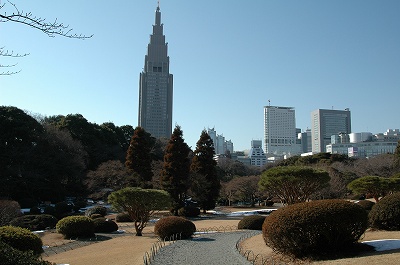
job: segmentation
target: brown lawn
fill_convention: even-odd
[[[119,236],[109,240],[103,241],[53,255],[47,257],[43,254],[43,259],[59,264],[84,265],[90,264],[103,265],[122,265],[126,264],[133,265],[142,265],[144,254],[150,250],[154,243],[158,241],[153,232],[154,225],[150,224],[143,230],[143,236],[139,237],[135,236],[132,227],[128,228],[123,224],[119,224],[120,228],[129,231],[128,235]],[[383,264],[387,265],[396,264],[400,264],[400,250],[393,250],[391,251],[366,253],[359,257],[329,261],[315,262],[313,264],[331,265],[334,264],[353,264],[358,265]],[[198,230],[207,229],[229,230],[233,227],[237,226],[240,218],[212,217],[214,218],[193,221]],[[244,249],[250,250],[267,258],[275,255],[270,248],[264,244],[261,234],[243,241],[242,245]],[[388,239],[400,239],[400,232],[374,231],[376,232],[367,231],[363,240]],[[42,238],[44,245],[60,245],[63,241],[68,243],[68,240],[64,240],[60,234],[54,233],[46,233]],[[243,209],[230,208],[228,210],[232,211],[243,210]],[[297,261],[290,264],[302,264]]]

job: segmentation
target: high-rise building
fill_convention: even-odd
[[[153,26],[153,32],[150,37],[150,42],[148,45],[143,70],[140,74],[139,93],[139,102],[138,125],[142,127],[154,137],[158,138],[163,137],[170,138],[172,131],[172,116],[173,94],[173,75],[169,73],[169,65],[170,67],[169,57],[167,53],[168,47],[163,34],[163,25],[161,22],[161,13],[158,5],[155,14],[155,23]]]
[[[296,132],[295,117],[295,112],[294,108],[290,107],[268,106],[264,106],[264,130],[265,152],[267,156],[276,155],[291,155],[300,153],[300,145],[296,143],[297,136]]]
[[[222,135],[218,135],[215,129],[213,128],[208,128],[207,132],[213,142],[215,153],[216,155],[220,154],[225,155],[229,150],[229,153],[233,153],[234,152],[233,148],[233,144],[231,140],[225,140],[225,137]]]
[[[267,161],[266,156],[263,150],[262,149],[262,141],[260,140],[252,140],[251,143],[251,148],[248,156],[250,160],[251,165],[260,167],[265,165]]]
[[[341,110],[318,109],[311,112],[311,132],[312,152],[317,153],[326,152],[326,145],[331,144],[331,135],[350,134],[351,132],[351,117],[349,109]]]

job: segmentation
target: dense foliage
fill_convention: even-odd
[[[400,230],[400,193],[394,193],[383,198],[377,203],[373,206],[369,214],[369,221],[372,228],[384,230]]]
[[[197,207],[188,205],[183,207],[178,210],[178,214],[179,216],[190,217],[196,217],[200,215],[200,209]]]
[[[27,229],[18,227],[8,226],[0,227],[0,241],[4,242],[14,248],[23,251],[33,251],[34,254],[39,254],[43,252],[41,239],[38,236]]]
[[[162,210],[168,208],[171,204],[171,199],[169,195],[166,191],[160,190],[135,188],[129,187],[118,191],[113,192],[109,195],[108,200],[112,205],[115,209],[121,212],[124,211],[128,213],[135,224],[136,236],[142,236],[142,231],[147,224],[151,217],[155,211]]]
[[[97,233],[109,233],[114,232],[118,230],[118,226],[114,221],[101,217],[93,220],[94,226],[94,232]]]
[[[116,221],[119,222],[132,222],[134,221],[127,212],[121,212],[123,213],[118,213],[116,216]]]
[[[246,216],[241,219],[238,224],[238,229],[261,230],[262,230],[262,227],[265,220],[266,216],[258,215],[249,215],[251,216]]]
[[[40,214],[36,215],[26,215],[19,217],[13,219],[10,223],[10,225],[28,229],[32,231],[33,231],[56,228],[55,227],[58,221],[54,216],[46,214]]]
[[[107,211],[108,211],[106,207],[98,205],[95,206],[90,208],[88,208],[85,212],[85,216],[90,217],[94,214],[98,214],[103,217],[107,215]]]
[[[21,210],[20,206],[17,201],[7,200],[0,200],[0,226],[8,225],[11,220],[19,216],[21,216]]]
[[[93,220],[88,217],[84,216],[69,216],[60,220],[56,225],[57,232],[61,234],[66,238],[91,237],[95,236],[94,235],[94,225]]]
[[[356,204],[342,200],[321,200],[290,205],[279,209],[270,214],[265,220],[263,227],[263,236],[266,244],[274,250],[278,252],[296,257],[321,257],[344,250],[349,249],[358,241],[368,227],[368,223],[367,212],[361,207]]]
[[[400,178],[391,178],[375,176],[366,176],[364,177],[358,178],[354,180],[348,184],[348,188],[352,191],[357,194],[367,194],[373,197],[377,203],[379,200],[379,198],[384,196],[390,191],[394,191],[399,190],[400,186]]]
[[[360,201],[356,201],[355,203],[362,207],[364,209],[368,212],[370,211],[375,204],[374,202],[367,200],[358,200]]]
[[[12,247],[4,242],[0,241],[0,260],[2,265],[52,265],[52,263],[47,261],[42,260],[38,256],[38,255],[30,251],[22,251]]]
[[[174,239],[185,239],[189,238],[193,235],[196,230],[195,224],[189,220],[182,217],[174,216],[168,216],[170,217],[165,217],[156,222],[154,229],[154,233],[163,240],[168,240],[172,237],[177,237]]]

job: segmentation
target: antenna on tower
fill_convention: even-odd
[[[270,107],[270,100],[268,100],[268,104]]]

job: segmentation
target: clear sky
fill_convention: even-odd
[[[204,0],[200,1],[160,0],[160,6],[166,39],[169,44],[170,71],[174,76],[174,94],[173,123],[181,126],[186,142],[194,148],[202,130],[211,127],[234,143],[234,150],[250,149],[251,140],[263,139],[263,106],[268,105],[294,107],[296,111],[296,126],[304,130],[311,126],[310,112],[316,109],[350,109],[352,117],[352,131],[377,133],[400,127],[399,105],[400,89],[400,1],[342,0],[329,1],[311,0],[276,1],[266,0]],[[13,106],[44,115],[63,115],[80,113],[90,122],[100,123],[112,121],[118,126],[127,124],[137,127],[139,74],[144,66],[144,58],[152,29],[157,0],[116,1],[46,0],[31,1],[13,0],[19,9],[51,21],[55,19],[70,26],[75,32],[95,36],[85,41],[60,37],[50,38],[37,30],[14,23],[0,23],[0,47],[20,53],[30,53],[28,57],[11,59],[0,57],[0,65],[19,63],[14,69],[23,71],[13,76],[0,76],[0,105]],[[1,11],[13,12],[11,6],[5,1],[6,5]]]

